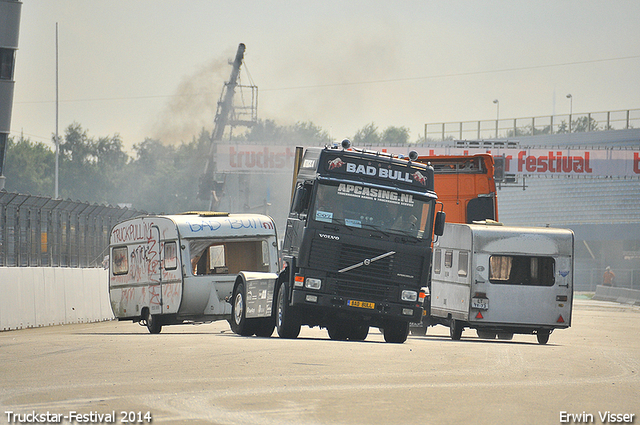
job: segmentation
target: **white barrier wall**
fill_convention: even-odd
[[[109,301],[108,286],[108,271],[100,268],[13,267],[0,267],[0,330],[8,330],[64,324],[92,322],[114,319]]]
[[[600,285],[596,286],[596,292],[593,297],[594,300],[609,301],[627,304],[631,304],[640,305],[640,290],[636,290],[625,288],[612,287]]]

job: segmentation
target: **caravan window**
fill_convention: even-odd
[[[555,261],[552,257],[518,256],[494,255],[490,257],[489,266],[489,278],[491,283],[502,284],[540,286],[553,286],[555,282]]]
[[[265,241],[260,240],[256,241],[232,241],[222,242],[218,240],[198,239],[189,241],[189,245],[192,270],[193,275],[226,274],[236,274],[241,271],[247,271],[268,272],[270,263],[269,252],[269,244]]]
[[[112,251],[112,273],[115,275],[124,275],[128,273],[128,251],[126,246],[121,247],[114,247]]]
[[[175,270],[177,267],[177,246],[176,242],[164,242],[164,268],[167,270]]]

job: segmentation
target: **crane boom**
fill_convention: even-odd
[[[200,179],[198,198],[204,200],[210,200],[210,209],[213,210],[217,204],[217,200],[216,190],[218,185],[224,184],[215,181],[216,163],[217,142],[222,139],[225,129],[229,122],[229,117],[233,107],[233,99],[241,66],[243,61],[245,49],[245,45],[240,43],[233,63],[229,81],[225,83],[221,99],[218,103],[214,129],[212,134],[210,150],[207,158],[203,174]]]

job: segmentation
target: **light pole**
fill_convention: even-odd
[[[571,94],[567,94],[566,96],[570,101],[570,105],[569,124],[569,133],[573,132],[572,131],[572,107],[573,99]]]
[[[498,138],[499,120],[499,103],[498,99],[496,99],[492,101],[494,102],[492,103],[496,104],[497,108],[496,127],[496,139]]]

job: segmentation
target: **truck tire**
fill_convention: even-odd
[[[148,329],[151,334],[158,334],[160,333],[162,328],[162,324],[159,317],[157,315],[155,316],[150,313],[150,310],[146,309],[146,325]]]
[[[270,337],[273,333],[275,327],[275,323],[273,317],[267,317],[269,318],[257,319],[256,318],[257,324],[255,331],[255,335],[259,337]]]
[[[383,331],[384,338],[387,343],[404,343],[408,337],[409,331],[409,322],[402,322],[398,321],[396,322],[391,322],[384,326]]]
[[[327,326],[327,331],[329,336],[331,340],[344,341],[348,340],[349,334],[349,329],[346,324],[336,323]]]
[[[460,340],[463,331],[463,327],[459,322],[452,318],[451,320],[450,318],[450,336],[452,340]]]
[[[364,341],[368,334],[369,330],[369,326],[366,324],[354,324],[349,330],[349,340],[354,341]]]
[[[277,296],[276,321],[276,326],[279,337],[283,338],[292,339],[297,338],[300,332],[301,325],[295,313],[288,302],[288,290],[286,282],[282,281],[280,284]]]
[[[255,326],[252,320],[248,320],[246,317],[246,304],[244,283],[240,282],[234,289],[232,300],[233,300],[232,305],[231,319],[230,323],[232,331],[237,334],[243,336],[252,336],[255,332]]]

